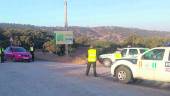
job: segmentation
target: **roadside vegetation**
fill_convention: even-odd
[[[62,55],[61,52],[62,47],[63,49],[63,45],[55,45],[54,35],[50,32],[42,28],[35,28],[34,26],[23,28],[24,27],[19,28],[14,26],[5,26],[7,27],[0,26],[0,44],[2,47],[6,47],[10,45],[9,38],[12,37],[13,37],[13,45],[22,46],[28,49],[30,45],[31,44],[33,43],[36,49],[40,49],[44,52],[48,52],[53,53],[58,55]],[[123,40],[119,41],[113,41],[114,37],[110,40],[98,40],[91,37],[91,38],[86,35],[75,36],[74,43],[73,45],[69,45],[69,53],[74,53],[78,47],[88,47],[89,45],[93,45],[97,47],[99,51],[99,54],[105,53],[109,53],[113,52],[119,48],[127,47],[129,45],[133,47],[144,47],[151,48],[159,46],[166,42],[170,42],[170,38],[166,37],[156,36],[140,36],[137,34],[132,34]]]

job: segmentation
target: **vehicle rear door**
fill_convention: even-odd
[[[158,64],[162,63],[163,57],[163,55],[165,51],[165,49],[154,49],[152,50],[147,52],[142,56],[139,66],[140,64],[140,72],[141,78],[149,80],[154,80],[156,79],[155,74],[155,72],[158,66]]]
[[[170,50],[166,50],[165,54],[164,55],[164,60],[163,58],[162,62],[157,63],[157,66],[155,70],[155,74],[156,80],[162,81],[166,81],[170,82]]]

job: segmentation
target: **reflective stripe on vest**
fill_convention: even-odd
[[[88,62],[96,62],[96,49],[89,49],[88,52]]]

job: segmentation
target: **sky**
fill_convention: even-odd
[[[82,26],[86,27],[101,26],[118,26],[129,27],[145,29],[154,30],[170,31],[170,0],[67,0],[68,2],[68,22],[69,26]],[[28,24],[40,26],[64,26],[64,0],[0,0],[0,23],[11,23]]]

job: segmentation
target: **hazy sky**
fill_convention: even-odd
[[[170,0],[68,0],[68,5],[69,25],[74,26],[115,26],[134,27],[155,30],[166,30],[170,31]],[[0,22],[3,23],[13,23],[30,24],[44,26],[64,26],[64,11],[63,13],[64,7],[64,0],[0,0]]]

